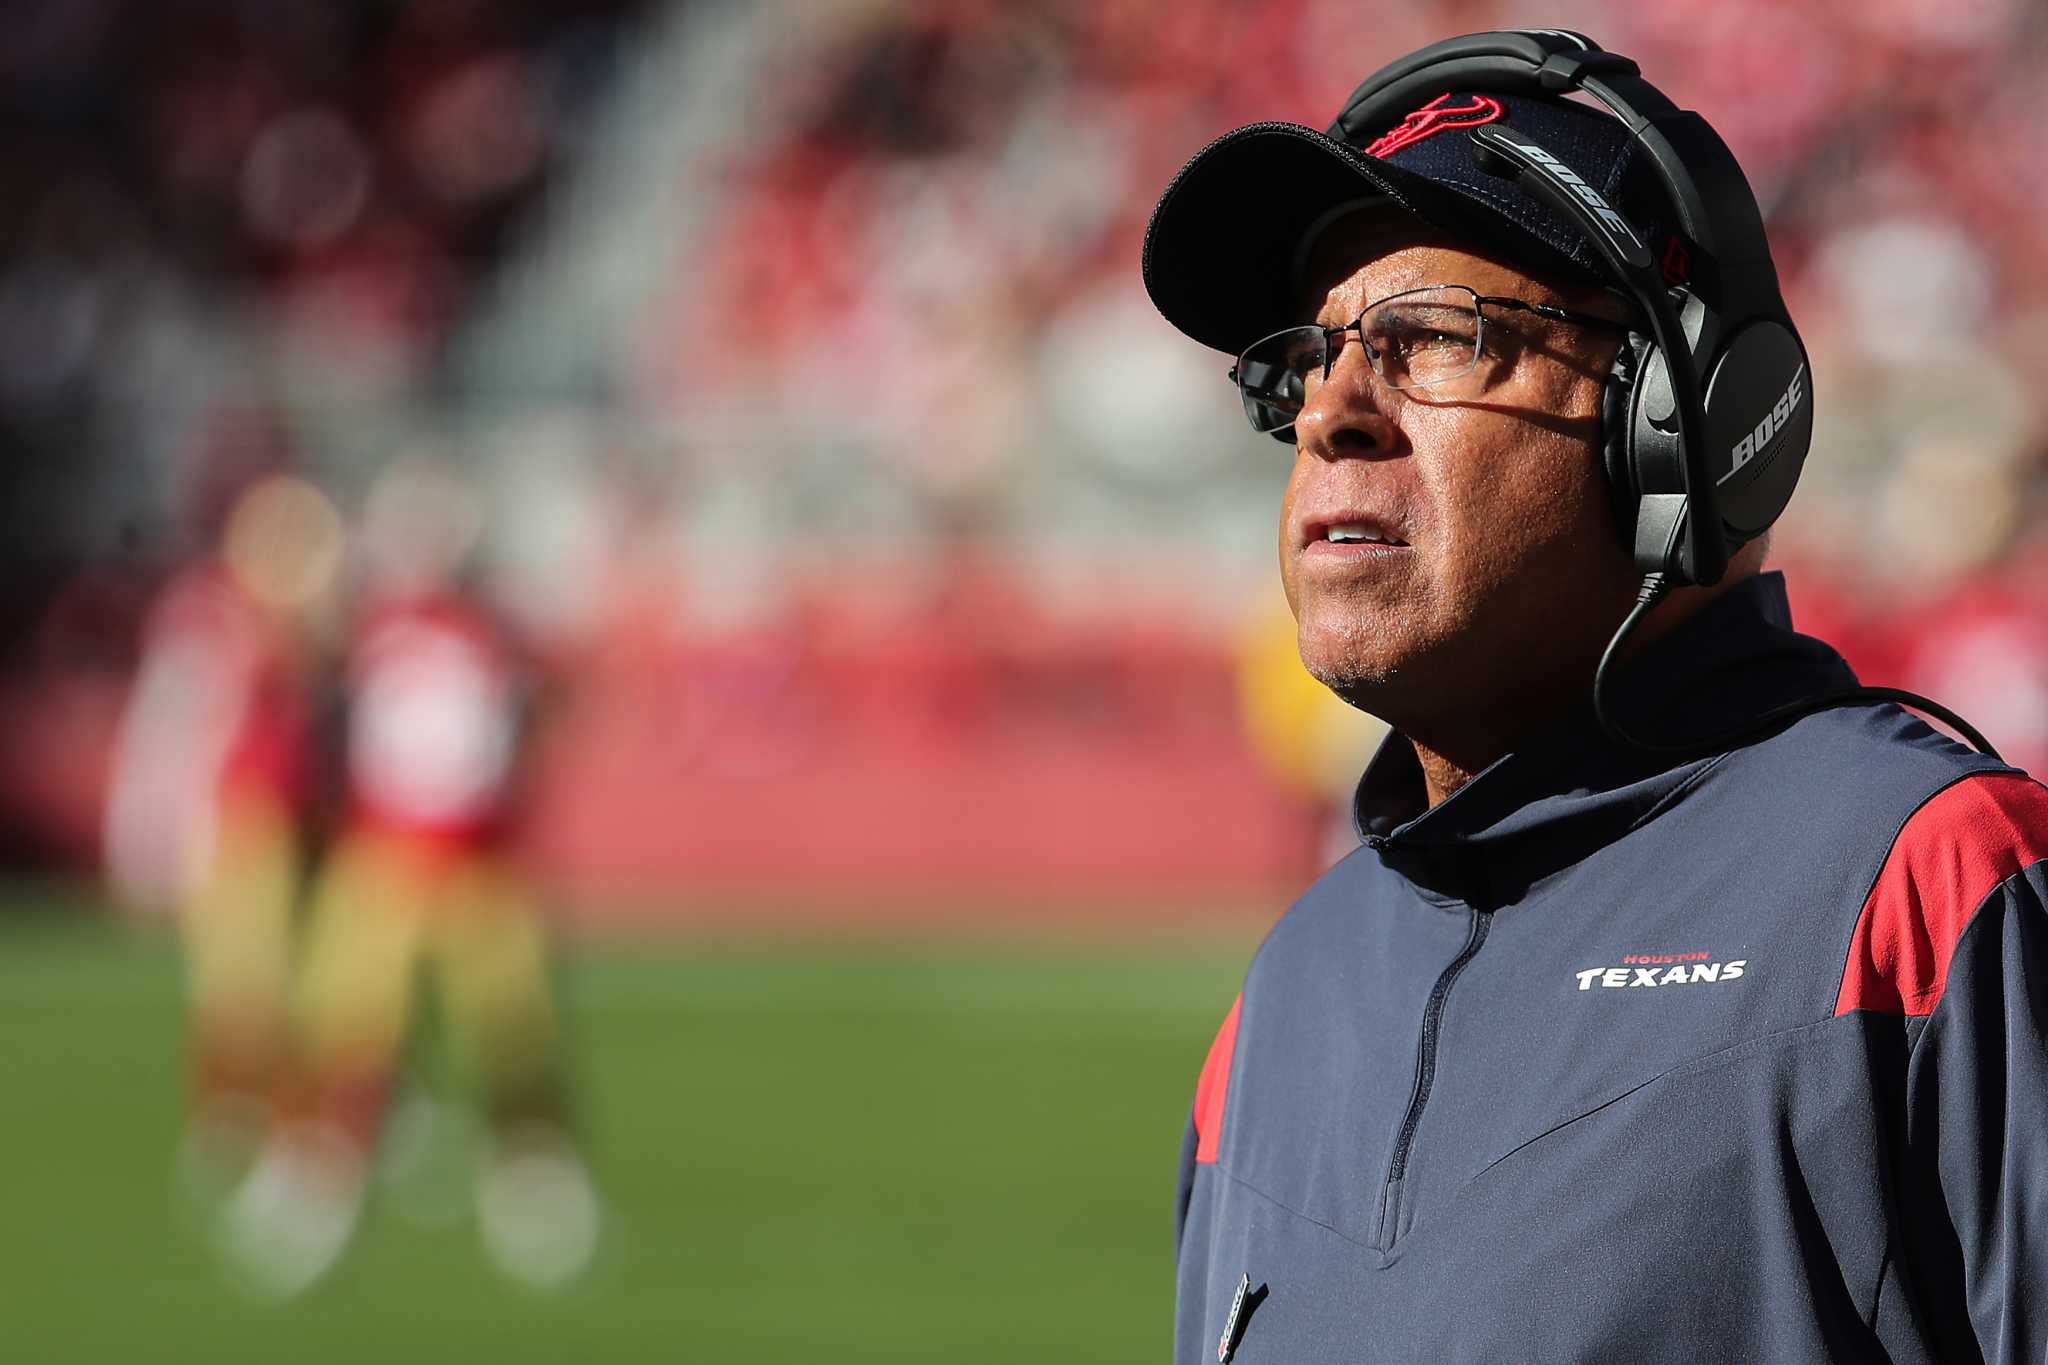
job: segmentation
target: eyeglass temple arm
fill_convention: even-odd
[[[1550,319],[1594,327],[1623,334],[1633,330],[1629,323],[1576,312],[1553,305],[1541,304],[1510,297],[1476,296],[1478,304],[1491,304],[1512,310],[1531,312]]]

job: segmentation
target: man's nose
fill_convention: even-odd
[[[1387,453],[1395,447],[1396,427],[1389,414],[1399,399],[1398,393],[1388,388],[1372,368],[1365,347],[1354,338],[1349,338],[1332,364],[1330,373],[1305,403],[1294,424],[1297,448],[1326,460]]]

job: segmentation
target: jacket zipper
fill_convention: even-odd
[[[1377,1246],[1389,1250],[1400,1234],[1401,1188],[1414,1136],[1433,1083],[1442,1014],[1446,998],[1459,974],[1477,953],[1488,935],[1492,911],[1475,908],[1466,944],[1440,975],[1425,1006],[1414,1085],[1389,1168],[1389,1173],[1382,1194]]]

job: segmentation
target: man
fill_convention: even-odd
[[[1580,101],[1452,86],[1350,144],[1281,124],[1242,129],[1198,155],[1163,197],[1146,240],[1147,288],[1176,327],[1231,355],[1252,421],[1295,445],[1280,527],[1281,571],[1304,663],[1325,685],[1394,726],[1356,791],[1362,846],[1294,905],[1259,951],[1199,1080],[1180,1171],[1177,1361],[2041,1360],[2048,1327],[2048,790],[1872,698],[1822,701],[1854,680],[1834,650],[1792,631],[1781,577],[1762,573],[1763,539],[1738,546],[1723,579],[1665,595],[1620,649],[1603,714],[1645,745],[1621,742],[1590,705],[1598,663],[1635,603],[1643,575],[1608,468],[1609,379],[1643,320],[1576,223],[1511,186],[1476,153],[1476,127],[1493,121],[1544,144],[1640,227],[1673,278],[1704,278],[1727,262],[1693,261],[1622,123]]]
[[[342,523],[327,495],[301,478],[271,471],[206,511],[213,552],[177,570],[153,603],[143,634],[140,663],[112,756],[104,844],[110,888],[131,906],[174,909],[182,942],[189,1001],[189,1114],[181,1169],[208,1214],[250,1166],[289,1088],[291,936],[317,800],[314,731],[320,658],[342,557]]]

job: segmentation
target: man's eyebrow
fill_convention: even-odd
[[[1335,326],[1350,321],[1359,314],[1350,310],[1350,304],[1339,304],[1327,292],[1321,302],[1308,312],[1309,320],[1319,326]],[[1362,306],[1370,306],[1371,300],[1367,299]],[[1343,317],[1336,317],[1341,312]]]
[[[1341,309],[1326,296],[1310,317],[1316,325],[1332,327],[1350,323],[1361,315],[1363,311],[1400,294],[1413,292],[1417,289],[1431,287],[1431,283],[1418,275],[1411,275],[1398,282],[1394,286],[1364,298],[1354,310],[1350,304],[1343,305]],[[1343,315],[1333,318],[1328,316],[1339,310]]]

